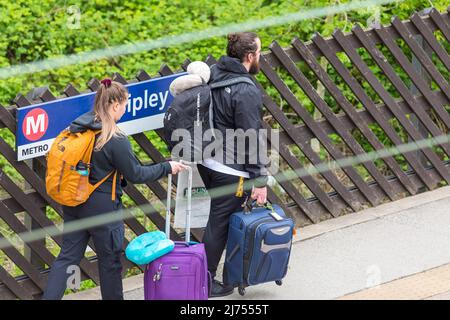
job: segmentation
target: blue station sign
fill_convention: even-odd
[[[56,136],[63,130],[69,126],[71,122],[81,115],[92,110],[95,97],[95,92],[43,103],[36,104],[17,109],[17,126],[16,139],[17,161],[25,160],[45,155],[49,150]],[[169,91],[169,86],[174,79],[186,73],[181,73],[173,75],[126,85],[129,92],[128,101],[125,113],[117,125],[128,135],[156,129],[162,128],[164,115],[173,98]]]

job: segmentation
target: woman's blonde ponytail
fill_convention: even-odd
[[[122,84],[105,78],[101,83],[100,87],[97,91],[94,104],[94,108],[95,120],[102,122],[102,131],[96,142],[94,150],[97,151],[101,150],[106,143],[115,135],[123,135],[110,113],[110,108],[113,103],[122,103],[128,99],[128,91]]]

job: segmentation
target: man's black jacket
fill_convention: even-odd
[[[221,132],[225,142],[226,133],[226,129],[242,129],[245,133],[248,129],[252,129],[258,132],[262,127],[262,95],[259,89],[254,85],[246,83],[239,83],[229,87],[213,90],[212,93],[214,109],[214,128]],[[237,147],[237,143],[231,144],[226,142],[223,149],[224,157],[222,163],[234,169],[248,172],[250,179],[254,179],[254,183],[255,187],[264,187],[267,183],[267,172],[260,156],[255,157],[255,148],[249,148],[248,142],[245,145],[245,164],[239,164],[237,160],[238,152]],[[233,58],[226,56],[222,56],[216,64],[211,67],[211,73],[210,84],[216,82],[227,80],[238,77],[245,77],[252,78],[239,59]],[[232,162],[226,161],[227,150],[234,158]],[[265,141],[259,140],[258,147],[265,145]],[[258,160],[250,162],[247,160],[253,158]]]

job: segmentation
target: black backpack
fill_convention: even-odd
[[[203,136],[206,131],[210,129],[214,129],[213,118],[213,101],[211,91],[217,89],[231,86],[240,83],[246,83],[254,85],[253,81],[245,77],[237,77],[232,79],[222,81],[209,84],[205,84],[188,89],[176,96],[167,110],[164,117],[164,136],[171,153],[176,145],[183,150],[190,148],[190,155],[182,152],[178,154],[182,159],[191,162],[195,162],[202,159],[203,149],[213,141],[203,141]],[[190,139],[181,138],[172,140],[172,133],[178,129],[186,129],[190,136]]]

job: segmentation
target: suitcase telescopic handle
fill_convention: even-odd
[[[186,243],[190,243],[190,231],[191,213],[192,201],[191,203],[192,195],[193,169],[189,165],[187,165],[188,175],[187,198],[186,221],[186,234],[185,239]],[[170,227],[171,207],[171,203],[172,181],[172,174],[169,174],[168,177],[167,200],[166,207],[166,219],[165,232],[168,240],[170,238]]]

